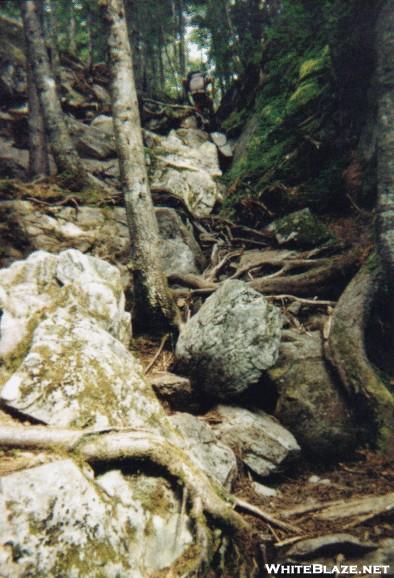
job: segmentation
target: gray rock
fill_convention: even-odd
[[[200,273],[205,264],[205,258],[191,231],[186,227],[177,213],[174,209],[164,207],[155,209],[156,216],[158,223],[161,241],[160,246],[164,268],[167,274],[174,273],[179,273],[183,274],[192,273],[196,274]]]
[[[91,470],[87,468],[83,471],[71,460],[61,460],[1,477],[0,510],[0,560],[1,574],[6,578],[20,578],[28,576],[67,576],[71,578],[100,577],[115,578],[121,575],[133,578],[143,578],[170,566],[181,557],[193,541],[188,526],[190,522],[187,516],[179,517],[179,505],[168,482],[162,478],[151,478],[143,476],[124,476],[121,472],[112,470],[95,479]]]
[[[71,135],[78,151],[82,157],[92,157],[96,159],[103,160],[116,156],[116,146],[114,138],[109,137],[107,133],[92,125],[87,125],[68,116],[68,123]]]
[[[189,453],[191,457],[207,474],[225,487],[230,490],[232,483],[237,475],[238,471],[236,458],[234,452],[226,445],[219,441],[207,423],[202,422],[199,418],[187,413],[178,413],[170,417],[171,422],[179,429],[189,443]]]
[[[124,311],[125,302],[119,272],[107,262],[69,250],[57,255],[41,252],[34,253],[25,261],[16,262],[8,269],[0,271],[0,304],[3,312],[0,322],[0,357],[3,363],[0,372],[1,397],[5,405],[45,423],[60,426],[87,427],[105,427],[111,425],[152,428],[169,434],[172,429],[150,386],[145,382],[141,365],[127,349],[130,337],[130,315]]]
[[[273,231],[277,240],[280,245],[291,245],[298,246],[302,248],[306,248],[315,247],[329,241],[334,242],[333,236],[327,227],[312,214],[308,208],[292,213],[275,221],[268,226],[267,229]]]
[[[357,437],[355,425],[346,401],[336,385],[325,363],[322,347],[321,332],[301,333],[292,330],[286,332],[286,339],[281,341],[279,358],[275,366],[266,371],[278,393],[279,397],[275,413],[281,423],[293,433],[304,450],[323,459],[347,454],[354,447]]]
[[[151,150],[150,155],[152,159],[150,170],[151,185],[153,189],[166,190],[179,197],[184,201],[191,212],[197,216],[204,216],[209,215],[220,196],[219,187],[215,180],[221,173],[217,149],[213,143],[208,141],[208,135],[201,131],[193,129],[181,129],[171,132],[166,138],[145,131],[145,138]]]
[[[218,405],[214,410],[215,414],[223,421],[215,423],[212,427],[219,439],[231,447],[239,458],[252,470],[260,476],[267,476],[281,471],[287,463],[299,457],[300,449],[294,436],[283,427],[273,418],[261,410],[249,410],[233,406]]]
[[[158,398],[171,409],[177,411],[194,411],[199,409],[200,405],[195,392],[192,387],[190,380],[188,378],[182,377],[170,372],[161,372],[149,376],[149,380]]]
[[[176,346],[176,364],[185,374],[190,376],[197,387],[212,395],[225,399],[240,393],[259,380],[263,371],[274,364],[278,354],[281,335],[281,315],[279,309],[268,303],[262,295],[251,289],[242,281],[228,280],[206,301],[196,315],[191,318],[182,330]]]
[[[252,486],[257,495],[263,498],[265,498],[274,497],[278,495],[278,491],[265,485],[261,484],[257,482],[252,482]]]
[[[322,556],[329,555],[344,554],[347,556],[353,556],[376,550],[377,546],[373,543],[359,540],[358,538],[347,533],[339,533],[337,534],[330,534],[309,539],[301,540],[289,548],[286,552],[286,557],[294,559],[307,560],[318,558]]]

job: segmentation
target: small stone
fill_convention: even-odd
[[[278,491],[265,485],[261,484],[257,482],[252,482],[252,486],[255,492],[261,497],[265,498],[270,497],[274,497],[278,495]]]
[[[170,417],[171,422],[180,430],[189,443],[188,453],[204,471],[229,490],[238,472],[236,457],[233,451],[226,445],[218,440],[215,434],[209,426],[193,415],[186,413],[178,413]]]
[[[253,471],[261,477],[277,473],[284,469],[288,463],[298,458],[300,454],[300,449],[294,437],[274,419],[263,411],[257,409],[249,410],[233,406],[218,405],[212,411],[220,421],[211,426],[219,439],[232,448],[238,457]]]

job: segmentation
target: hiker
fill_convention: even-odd
[[[197,112],[202,117],[208,116],[209,124],[214,125],[214,109],[213,102],[208,92],[208,86],[211,85],[213,94],[214,86],[213,79],[206,75],[206,73],[199,71],[193,71],[188,74],[187,78],[183,80],[183,84],[186,95],[189,99],[191,98]]]

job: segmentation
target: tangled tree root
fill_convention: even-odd
[[[388,450],[394,439],[394,398],[368,359],[365,347],[365,333],[370,314],[380,283],[379,267],[372,267],[368,262],[352,280],[342,295],[337,304],[333,315],[330,332],[325,349],[326,356],[335,368],[349,395],[356,399],[357,405],[363,415],[372,426],[375,439],[371,440],[371,431],[366,432],[369,437],[368,441],[374,441],[381,450]]]
[[[190,503],[189,515],[194,521],[197,546],[199,550],[199,560],[200,570],[207,567],[210,559],[209,551],[210,535],[209,520],[212,520],[230,536],[235,551],[245,552],[245,544],[249,544],[257,538],[254,530],[234,509],[236,504],[232,497],[225,495],[220,487],[215,485],[190,459],[183,451],[160,436],[144,430],[118,430],[90,431],[51,428],[43,426],[20,427],[14,426],[1,426],[0,431],[0,448],[43,449],[62,452],[66,451],[90,464],[123,460],[144,460],[160,466],[172,477],[182,484]],[[250,555],[250,560],[246,555],[242,564],[251,568],[256,566],[254,556]]]

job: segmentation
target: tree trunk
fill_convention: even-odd
[[[377,239],[378,247],[390,292],[394,292],[394,121],[394,6],[392,0],[384,0],[377,19],[376,38],[377,61],[376,82],[376,89],[378,101],[377,173],[378,187],[377,220]],[[391,312],[393,324],[394,324],[394,306]]]
[[[76,22],[74,6],[72,0],[69,0],[69,18],[70,16],[68,27],[68,51],[75,57],[77,53],[76,36]]]
[[[112,104],[114,128],[119,160],[122,185],[131,240],[137,324],[142,323],[145,329],[161,328],[177,322],[177,312],[163,270],[159,250],[159,235],[147,175],[136,91],[133,73],[132,57],[128,38],[124,11],[123,0],[107,0],[104,6],[106,19],[109,25],[108,44],[112,77]]]
[[[92,180],[84,168],[74,148],[65,123],[56,88],[56,82],[51,69],[37,13],[37,8],[34,0],[20,0],[20,5],[27,42],[27,49],[32,68],[48,139],[60,175],[63,179],[65,186],[75,190],[80,190],[89,184],[93,185]]]
[[[179,67],[181,78],[185,78],[186,74],[186,62],[185,39],[185,28],[184,5],[184,0],[178,0],[177,5],[178,19],[179,41]]]
[[[52,67],[52,72],[58,82],[60,79],[60,59],[57,40],[58,28],[57,16],[56,15],[54,3],[50,0],[39,0],[39,2],[42,6],[41,10],[42,10],[43,19],[42,23],[43,27],[44,38],[49,50],[51,67]]]
[[[29,172],[32,177],[39,176],[45,176],[49,175],[49,162],[47,142],[44,123],[36,86],[30,62],[27,59],[27,83],[28,105],[29,114],[28,116],[29,138]],[[25,38],[26,46],[28,40]]]

